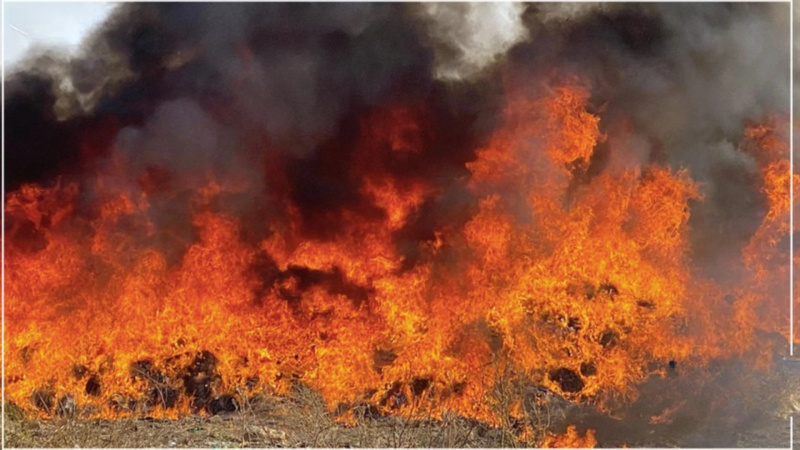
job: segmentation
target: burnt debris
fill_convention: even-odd
[[[572,370],[567,368],[560,368],[550,372],[549,375],[550,379],[557,383],[562,391],[568,393],[576,393],[584,389],[585,384],[581,376]]]
[[[72,369],[72,376],[79,380],[83,378],[89,373],[89,369],[85,366],[80,364],[75,364]]]
[[[56,410],[56,414],[61,417],[71,417],[75,416],[77,410],[75,398],[71,395],[68,394],[63,396],[59,399],[58,404]]]
[[[583,362],[580,367],[580,371],[581,375],[586,376],[593,376],[597,374],[597,369],[594,363],[590,362]]]
[[[95,375],[91,375],[87,381],[85,387],[85,393],[91,396],[99,396],[101,393],[101,380]]]
[[[207,351],[201,351],[195,358],[187,369],[186,374],[182,377],[183,381],[183,385],[186,395],[192,396],[192,406],[193,410],[198,411],[206,407],[213,398],[214,390],[213,385],[219,382],[220,378],[216,371],[216,367],[217,359],[213,354]]]
[[[151,388],[148,398],[149,405],[159,405],[164,408],[174,408],[179,398],[179,391],[169,386],[156,386]]]
[[[640,299],[636,301],[637,306],[650,310],[655,309],[655,303],[651,301]]]
[[[618,343],[619,335],[615,331],[609,330],[603,333],[600,337],[598,341],[604,348],[608,348],[612,347]]]
[[[41,411],[48,414],[52,414],[55,401],[55,392],[51,389],[38,389],[33,392],[31,396],[31,400],[34,406]]]
[[[239,405],[235,398],[232,395],[226,394],[215,398],[209,402],[207,406],[207,410],[210,414],[214,415],[225,412],[234,412],[239,410]]]
[[[619,291],[616,285],[609,282],[603,282],[598,287],[598,292],[606,295],[613,299],[618,295],[619,295]]]
[[[420,396],[431,387],[431,379],[427,378],[415,378],[410,384],[411,391],[412,395],[416,396]]]

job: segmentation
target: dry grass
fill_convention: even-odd
[[[207,417],[194,416],[175,420],[163,420],[136,418],[113,420],[91,420],[72,418],[54,418],[50,420],[35,420],[27,418],[13,405],[8,404],[6,414],[6,447],[13,447],[309,447],[506,447],[515,444],[511,426],[495,428],[448,413],[440,420],[408,420],[397,417],[375,417],[363,406],[355,410],[356,424],[350,427],[337,422],[317,392],[299,384],[293,394],[287,397],[261,397],[244,405],[236,412]]]

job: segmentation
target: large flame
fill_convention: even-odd
[[[422,205],[443,193],[423,176],[399,178],[381,164],[388,159],[403,164],[418,157],[430,133],[424,103],[398,103],[374,109],[362,119],[349,179],[372,204],[375,214],[356,214],[345,208],[329,215],[336,231],[311,236],[289,197],[276,200],[267,238],[253,245],[242,237],[242,220],[215,207],[226,195],[254,188],[239,180],[204,179],[205,188],[172,200],[190,205],[195,241],[151,218],[151,194],[170,179],[152,167],[133,189],[118,182],[128,163],[122,156],[81,184],[65,181],[46,186],[26,185],[6,198],[6,398],[34,413],[53,415],[68,394],[92,416],[111,417],[145,411],[149,415],[174,417],[200,410],[226,393],[237,399],[263,389],[281,395],[299,380],[320,391],[330,407],[366,403],[395,414],[439,417],[448,410],[493,424],[502,422],[496,396],[508,374],[576,401],[590,402],[602,409],[637,398],[637,384],[652,376],[666,376],[672,365],[700,367],[712,359],[747,354],[758,347],[759,332],[775,330],[789,336],[774,288],[788,276],[788,254],[780,246],[788,231],[788,149],[776,119],[747,128],[742,146],[759,165],[767,208],[764,221],[742,254],[751,277],[733,287],[717,285],[694,274],[688,244],[690,204],[703,199],[688,172],[654,164],[615,171],[591,171],[593,154],[604,139],[599,117],[588,110],[590,91],[582,82],[552,82],[543,94],[508,88],[503,123],[467,165],[469,178],[461,181],[475,201],[468,218],[441,225],[433,237],[414,242],[414,263],[395,238]],[[549,436],[548,444],[594,445],[594,436],[579,437],[573,429],[562,437]],[[274,160],[270,180],[278,186],[287,177],[280,160]],[[525,408],[522,396],[510,402],[509,414],[520,416]],[[184,241],[187,251],[172,251]],[[94,192],[87,207],[85,190]]]

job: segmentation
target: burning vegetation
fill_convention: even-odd
[[[65,59],[44,53],[12,73],[7,83],[5,237],[6,399],[33,415],[117,418],[141,415],[172,418],[235,411],[259,393],[286,395],[300,383],[320,392],[327,408],[344,423],[356,423],[364,414],[439,419],[449,414],[516,429],[517,438],[547,446],[593,446],[595,431],[545,432],[532,413],[552,395],[617,416],[637,399],[641,383],[695,372],[694,389],[701,389],[704,369],[720,361],[744,360],[766,370],[788,344],[789,180],[788,106],[770,91],[787,74],[749,84],[754,96],[729,99],[714,89],[695,112],[687,73],[701,84],[736,67],[735,52],[770,62],[789,55],[779,48],[758,56],[732,42],[717,43],[727,54],[705,64],[687,62],[686,38],[709,39],[748,29],[768,48],[783,37],[775,5],[520,6],[320,5],[126,4],[88,40],[85,57]],[[497,52],[470,51],[471,36],[487,27],[453,22],[460,8],[469,16],[489,7],[485,20],[515,25],[490,39]],[[650,423],[669,422],[677,405],[667,405]],[[655,74],[663,62],[660,83],[640,77]]]

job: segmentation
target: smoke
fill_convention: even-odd
[[[144,161],[172,170],[178,176],[186,176],[208,167],[212,167],[218,162],[213,159],[215,149],[219,146],[220,134],[217,124],[202,111],[197,104],[184,100],[176,100],[159,106],[150,120],[141,128],[126,128],[121,131],[117,139],[118,151],[130,157],[134,163]]]
[[[772,115],[782,122],[789,117],[789,51],[788,4],[733,5],[729,4],[651,4],[647,5],[547,4],[538,6],[530,25],[539,31],[530,48],[511,58],[514,64],[525,68],[511,73],[528,73],[541,67],[562,67],[591,80],[596,103],[603,108],[601,124],[608,130],[635,128],[639,150],[636,155],[620,155],[613,149],[611,158],[616,164],[629,157],[635,165],[646,150],[651,160],[689,169],[691,177],[699,183],[704,200],[693,206],[691,224],[695,261],[717,279],[733,276],[741,269],[727,264],[752,234],[765,214],[765,204],[754,184],[758,175],[755,163],[739,149],[744,125]]]
[[[426,3],[421,5],[422,14],[428,24],[428,32],[436,46],[436,61],[434,72],[436,78],[458,80],[472,78],[494,63],[507,52],[509,48],[527,39],[527,30],[524,26],[521,16],[525,9],[522,3]]]
[[[124,172],[114,174],[121,189],[147,190],[153,198],[151,218],[182,233],[192,229],[188,212],[175,210],[175,200],[205,186],[209,180],[226,180],[239,187],[214,206],[243,219],[243,233],[255,242],[269,232],[268,222],[281,219],[285,203],[295,204],[305,234],[322,240],[336,235],[343,216],[369,221],[383,214],[363,191],[353,173],[361,169],[389,174],[407,184],[425,178],[442,194],[423,203],[405,227],[397,232],[397,241],[412,265],[417,241],[430,240],[440,224],[463,219],[476,202],[465,189],[466,165],[502,119],[504,90],[540,95],[550,80],[576,75],[590,85],[592,107],[608,137],[592,166],[595,172],[617,173],[652,162],[688,168],[705,198],[691,209],[692,255],[694,262],[713,277],[729,282],[740,273],[738,253],[766,214],[754,160],[739,148],[744,124],[772,115],[783,121],[789,110],[790,54],[788,4],[522,4],[516,3],[428,4],[180,4],[121,4],[74,57],[43,50],[14,68],[6,82],[6,191],[13,191],[25,183],[52,183],[61,178],[83,181],[114,166],[120,158],[128,163]],[[412,132],[421,150],[407,157],[387,149],[366,154],[358,149],[359,138],[371,123],[365,117],[380,117],[386,105],[424,117],[424,129]],[[84,187],[84,197],[98,194],[90,187]]]
[[[654,70],[646,71],[646,81],[640,85],[657,100],[634,108],[641,124],[650,123],[651,131],[663,144],[670,163],[690,167],[693,178],[702,183],[706,199],[693,215],[694,244],[714,242],[716,247],[710,252],[697,252],[698,258],[709,266],[721,269],[718,275],[736,273],[721,263],[729,254],[730,248],[737,248],[751,235],[764,213],[762,200],[747,181],[757,175],[755,165],[738,150],[743,123],[760,120],[767,115],[777,115],[782,122],[788,118],[789,102],[789,59],[788,22],[775,20],[782,12],[785,17],[787,4],[752,9],[748,7],[728,11],[699,7],[697,11],[667,10],[661,14],[667,27],[681,31],[672,37],[666,56],[670,68],[667,77],[658,77]]]

